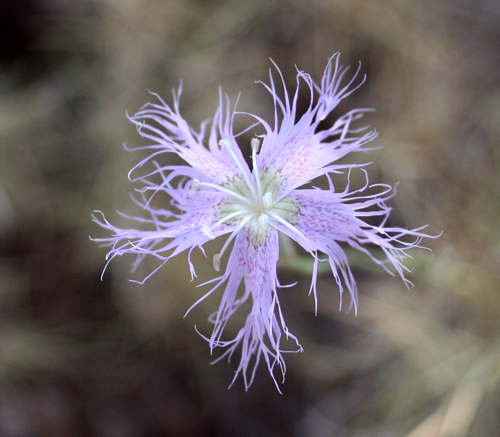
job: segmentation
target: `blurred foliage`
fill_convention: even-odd
[[[227,436],[456,437],[497,435],[500,424],[500,288],[499,166],[500,110],[500,4],[494,0],[310,0],[304,1],[120,0],[3,0],[0,5],[0,400],[0,436]],[[170,90],[183,81],[182,113],[195,126],[215,111],[219,84],[240,107],[270,119],[273,103],[256,80],[266,80],[271,58],[281,67],[288,85],[295,86],[295,64],[318,80],[328,57],[339,50],[343,64],[362,67],[368,82],[338,108],[338,115],[356,106],[377,108],[367,119],[381,133],[371,154],[349,156],[348,160],[374,160],[369,169],[371,182],[400,183],[392,201],[394,223],[412,228],[429,223],[429,232],[443,236],[428,242],[434,252],[414,251],[414,289],[353,257],[360,294],[360,314],[340,312],[337,286],[327,271],[318,279],[319,307],[315,317],[313,298],[308,296],[310,269],[300,253],[283,257],[279,281],[299,285],[280,291],[288,325],[299,338],[306,352],[287,356],[288,373],[280,396],[263,368],[246,394],[240,381],[228,391],[235,363],[210,365],[209,349],[192,327],[208,332],[207,317],[218,304],[214,297],[181,318],[204,291],[196,286],[214,275],[210,262],[200,252],[193,256],[199,277],[191,283],[186,258],[180,255],[143,286],[127,281],[148,271],[148,262],[132,276],[127,260],[114,260],[100,282],[105,252],[87,239],[101,232],[89,220],[93,209],[130,212],[128,171],[141,156],[123,151],[121,143],[136,144],[140,139],[126,118],[151,98],[147,90],[158,92],[169,102]],[[207,245],[207,253],[214,253],[216,246]]]

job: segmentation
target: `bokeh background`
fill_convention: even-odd
[[[496,0],[248,0],[2,0],[0,4],[0,433],[2,437],[74,436],[119,437],[202,436],[401,437],[500,436],[500,276],[499,185],[500,91],[500,3]],[[157,92],[169,103],[172,89],[183,80],[182,112],[193,127],[214,113],[220,85],[234,101],[241,91],[239,109],[270,117],[271,100],[257,80],[266,80],[272,59],[279,65],[290,88],[295,84],[295,65],[319,80],[328,57],[339,50],[342,62],[367,74],[367,83],[341,105],[335,116],[357,107],[376,108],[365,120],[380,132],[375,152],[350,156],[348,162],[368,162],[371,182],[398,183],[391,224],[414,228],[429,223],[428,232],[442,237],[426,241],[432,252],[414,250],[412,288],[351,254],[360,294],[359,316],[339,310],[338,289],[327,271],[319,279],[319,312],[315,317],[313,297],[307,297],[311,265],[299,254],[283,259],[279,273],[282,283],[299,282],[295,288],[282,290],[281,299],[289,328],[300,338],[305,353],[287,355],[287,377],[280,396],[263,366],[248,393],[239,379],[228,392],[237,363],[212,364],[208,346],[193,327],[209,333],[207,319],[219,303],[214,296],[183,318],[185,312],[206,290],[195,286],[214,275],[210,257],[194,256],[199,277],[191,283],[185,255],[177,257],[144,285],[133,284],[153,266],[147,262],[135,275],[128,272],[131,259],[115,260],[100,281],[106,251],[88,239],[105,235],[89,218],[94,209],[102,210],[113,223],[127,225],[114,211],[133,213],[127,171],[145,155],[126,152],[121,144],[143,145],[125,114],[135,112]],[[210,256],[218,249],[216,244],[206,246]]]

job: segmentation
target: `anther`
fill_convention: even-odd
[[[202,232],[209,238],[213,240],[215,237],[212,231],[211,227],[209,227],[206,223],[202,225]]]
[[[263,197],[263,204],[266,209],[268,209],[272,207],[273,205],[273,198],[272,193],[266,193]]]
[[[220,253],[213,256],[213,263],[214,269],[218,272],[220,271],[220,267],[221,253]]]
[[[252,138],[251,141],[251,146],[253,154],[254,155],[256,155],[259,151],[261,140],[257,138]]]
[[[269,216],[268,215],[263,213],[262,215],[261,213],[258,219],[258,227],[263,230],[265,230],[267,229]]]
[[[190,187],[188,191],[188,195],[190,195],[190,196],[194,194],[199,190],[200,184],[200,180],[198,179],[193,179]]]
[[[232,149],[231,145],[229,141],[225,139],[221,139],[219,142],[219,146],[223,147],[223,146],[227,148],[228,150],[232,150]]]

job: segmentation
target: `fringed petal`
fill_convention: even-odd
[[[315,268],[318,261],[317,250],[327,255],[332,271],[341,293],[345,285],[351,297],[351,305],[357,313],[357,288],[344,250],[339,243],[345,243],[365,253],[374,261],[391,274],[398,273],[407,285],[411,283],[403,275],[410,270],[404,266],[403,261],[410,256],[407,252],[410,248],[420,247],[421,240],[430,236],[422,232],[422,228],[410,230],[384,226],[390,210],[384,202],[390,195],[386,186],[380,186],[381,192],[364,196],[360,195],[360,191],[337,193],[326,190],[296,190],[288,196],[296,206],[298,213],[288,228],[279,223],[273,223],[272,225],[293,239],[315,257]],[[380,216],[383,223],[379,226],[372,226],[361,219],[367,216]],[[377,248],[384,256],[380,258],[373,253],[372,248]],[[315,295],[315,284],[311,288]],[[313,282],[317,279],[313,273]]]
[[[156,151],[135,167],[137,168],[158,155],[164,153],[176,153],[194,169],[198,178],[203,181],[220,184],[226,183],[233,178],[242,176],[240,167],[236,164],[234,158],[226,148],[219,145],[219,139],[224,139],[230,143],[234,154],[241,163],[246,164],[234,136],[232,128],[233,124],[234,111],[230,111],[230,102],[228,97],[221,94],[219,105],[212,121],[212,126],[208,141],[209,149],[204,146],[206,122],[201,125],[200,132],[196,132],[191,128],[180,114],[179,105],[182,87],[176,93],[174,91],[174,104],[172,108],[163,101],[157,94],[153,94],[159,99],[160,103],[149,103],[133,116],[128,118],[136,125],[139,134],[153,144],[136,149],[151,149]]]
[[[258,364],[263,359],[277,387],[279,388],[274,372],[275,367],[279,368],[284,379],[286,368],[282,353],[287,351],[282,350],[281,344],[283,337],[294,340],[298,349],[292,352],[303,351],[297,339],[286,327],[277,294],[276,266],[279,255],[277,231],[269,228],[266,237],[257,241],[252,230],[238,234],[224,275],[217,279],[217,283],[202,299],[211,294],[225,283],[225,288],[218,311],[209,318],[215,325],[210,338],[205,337],[209,342],[211,350],[217,347],[227,348],[224,354],[215,361],[218,361],[225,357],[231,358],[238,349],[242,355],[233,382],[235,381],[239,374],[243,375],[246,390],[253,382]],[[243,327],[239,331],[233,340],[223,340],[223,334],[228,320],[248,298],[252,298],[252,308]],[[238,297],[238,290],[242,280],[244,281],[244,289],[242,295]]]
[[[316,85],[307,73],[299,71],[297,75],[297,86],[292,101],[288,96],[284,79],[277,67],[284,90],[283,100],[279,97],[271,71],[270,73],[270,85],[263,84],[271,94],[275,105],[275,122],[273,127],[257,117],[266,130],[258,160],[259,167],[265,172],[270,170],[280,176],[281,196],[332,170],[328,165],[352,151],[368,150],[361,147],[377,136],[376,131],[369,131],[357,136],[367,128],[353,129],[351,123],[359,119],[367,110],[355,110],[338,119],[329,129],[316,133],[318,125],[337,105],[344,98],[357,88],[352,86],[358,73],[341,89],[340,84],[347,70],[338,66],[338,55],[330,59],[320,86]],[[301,80],[310,89],[310,102],[308,108],[297,122],[297,104]],[[314,91],[318,92],[319,96],[315,103]],[[335,60],[336,68],[331,66]]]
[[[91,239],[111,248],[107,256],[107,263],[105,268],[114,257],[129,254],[137,255],[132,265],[134,271],[146,255],[151,255],[161,261],[160,268],[171,258],[192,247],[200,247],[211,239],[231,231],[235,227],[226,223],[221,224],[214,229],[211,237],[203,231],[208,226],[217,223],[218,219],[217,213],[218,207],[225,198],[222,193],[209,191],[199,191],[197,195],[185,199],[183,206],[187,211],[176,220],[170,221],[161,221],[158,212],[150,206],[145,206],[146,211],[151,215],[152,219],[145,221],[155,225],[156,230],[148,230],[124,229],[113,226],[100,211],[95,211],[103,217],[93,216],[93,221],[111,232],[112,237]],[[142,283],[158,270],[156,269],[140,282]],[[162,216],[171,217],[175,214],[162,212]],[[134,217],[129,218],[143,222],[146,220]]]

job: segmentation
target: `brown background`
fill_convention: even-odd
[[[125,437],[182,436],[429,437],[496,436],[500,418],[499,360],[500,356],[499,224],[500,52],[500,4],[494,0],[312,0],[308,1],[96,0],[3,0],[0,5],[0,437],[70,436]],[[103,233],[89,220],[93,209],[102,209],[113,222],[126,225],[113,211],[134,213],[127,193],[133,188],[125,176],[143,154],[126,152],[121,145],[140,146],[140,139],[125,115],[152,99],[147,90],[159,92],[169,103],[172,89],[183,79],[182,114],[195,126],[214,112],[220,84],[233,100],[242,92],[239,109],[271,117],[271,100],[257,80],[266,80],[271,57],[281,68],[290,87],[295,85],[295,65],[319,80],[328,57],[340,50],[342,64],[361,66],[368,82],[339,108],[337,115],[356,107],[377,108],[366,120],[381,133],[370,156],[355,154],[347,162],[375,161],[369,168],[371,182],[399,183],[391,224],[414,227],[429,223],[429,232],[443,236],[427,242],[434,252],[414,251],[412,289],[361,259],[352,258],[360,293],[360,315],[338,311],[339,293],[330,274],[319,277],[319,312],[315,318],[307,262],[282,262],[281,283],[300,282],[295,288],[282,290],[281,299],[289,327],[300,339],[306,352],[287,356],[288,374],[280,396],[263,367],[247,394],[240,380],[227,392],[236,363],[210,365],[209,347],[192,326],[209,333],[207,318],[217,305],[217,297],[205,302],[183,319],[184,312],[204,291],[195,286],[214,275],[210,260],[195,254],[198,278],[191,283],[185,255],[179,256],[143,286],[127,281],[145,274],[152,265],[147,262],[135,276],[128,272],[130,259],[114,261],[100,282],[105,250],[88,240]],[[210,255],[216,252],[218,243],[206,247]]]

